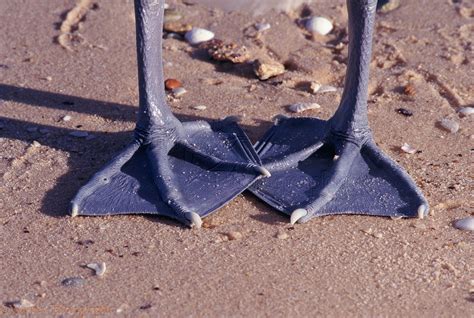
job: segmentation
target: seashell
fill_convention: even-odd
[[[454,120],[446,118],[443,119],[439,121],[439,123],[442,128],[447,131],[451,133],[456,133],[459,129],[460,128],[459,123]]]
[[[186,31],[185,37],[186,41],[191,44],[194,45],[208,41],[214,38],[214,33],[208,30],[200,28],[194,28],[187,32]]]
[[[453,224],[455,228],[462,230],[470,231],[474,231],[474,217],[470,216],[472,217],[467,217],[462,219],[456,220]]]
[[[316,103],[297,103],[293,104],[288,107],[289,111],[290,111],[294,113],[298,113],[309,110],[316,109],[320,108],[320,105]]]
[[[199,111],[207,109],[207,106],[203,105],[197,105],[190,107],[195,110],[199,110]]]
[[[90,263],[85,266],[95,271],[95,275],[98,276],[102,276],[105,274],[106,270],[106,264],[103,262],[99,263]]]
[[[255,27],[257,31],[258,32],[262,32],[267,30],[271,28],[271,25],[268,23],[257,23],[256,22]]]
[[[471,106],[467,107],[462,107],[457,110],[457,111],[461,116],[465,117],[473,114],[474,112],[474,107],[470,107]]]
[[[188,91],[182,87],[177,87],[179,88],[172,89],[173,96],[175,97],[179,97],[183,95]]]
[[[164,20],[165,24],[167,22],[180,20],[182,18],[182,14],[178,11],[176,9],[168,8],[164,10]]]
[[[66,115],[62,117],[62,121],[65,121],[66,122],[71,120],[73,118],[69,115]]]
[[[321,85],[317,91],[317,93],[322,93],[337,92],[337,88],[329,85]]]
[[[10,303],[7,304],[16,309],[25,309],[34,307],[35,305],[31,302],[25,299],[21,299]]]
[[[312,17],[308,19],[307,19],[305,23],[305,27],[308,31],[312,33],[316,33],[322,35],[327,35],[333,28],[333,24],[327,19],[323,17]]]
[[[405,152],[406,153],[410,154],[414,154],[418,151],[417,150],[408,144],[406,143],[404,143],[401,148],[401,150]]]

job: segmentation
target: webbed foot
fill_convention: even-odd
[[[330,133],[328,122],[307,118],[294,118],[290,119],[280,119],[263,140],[255,146],[265,166],[272,172],[272,177],[257,181],[249,190],[275,208],[289,215],[291,224],[305,222],[316,216],[335,214],[361,214],[382,216],[423,217],[428,213],[428,203],[406,172],[380,150],[370,137],[366,142],[359,144],[351,140]]]
[[[245,135],[235,123],[225,122],[208,123],[204,122],[183,123],[184,137],[174,141],[170,138],[153,139],[146,143],[135,142],[127,147],[91,179],[78,193],[71,203],[71,215],[148,214],[162,215],[173,218],[189,226],[200,227],[202,223],[201,219],[217,209],[243,191],[258,178],[270,174],[262,167],[259,159]]]

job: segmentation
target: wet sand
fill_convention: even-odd
[[[464,317],[473,316],[473,233],[454,229],[452,221],[473,214],[472,190],[474,134],[472,116],[460,118],[457,108],[474,104],[473,48],[474,28],[472,5],[467,1],[401,1],[401,8],[377,17],[370,85],[369,119],[377,145],[408,171],[427,197],[433,211],[428,218],[403,220],[358,216],[335,216],[318,218],[302,225],[290,226],[287,217],[267,207],[249,193],[244,193],[207,219],[205,228],[192,231],[169,219],[143,216],[68,217],[68,204],[81,185],[131,140],[137,106],[137,88],[133,2],[129,0],[98,1],[70,37],[72,51],[57,44],[58,26],[77,1],[69,0],[26,1],[6,0],[0,2],[0,172],[2,177],[0,192],[0,301],[0,316],[28,315],[41,317],[60,316],[180,316],[357,316]],[[286,65],[287,73],[265,81],[257,80],[250,64],[236,65],[211,61],[205,52],[177,39],[164,40],[165,76],[181,80],[188,93],[169,102],[173,110],[182,120],[215,119],[237,114],[252,141],[256,141],[272,125],[271,118],[281,113],[294,117],[285,108],[293,102],[317,102],[321,108],[300,114],[328,119],[336,109],[341,93],[310,94],[302,84],[313,81],[342,88],[345,70],[347,17],[343,1],[323,0],[289,13],[268,12],[261,16],[175,2],[169,4],[183,14],[182,21],[214,31],[217,38],[245,45],[253,56],[267,56]],[[310,38],[295,21],[309,11],[332,19],[336,29],[325,37]],[[440,128],[438,122],[447,117],[461,124],[458,132],[450,133]],[[85,264],[105,261],[108,271],[99,278]],[[271,28],[255,38],[250,31],[255,23],[270,22]],[[10,302],[26,298],[34,307],[23,309],[11,309]],[[83,277],[80,286],[63,286],[64,278]],[[420,151],[410,155],[399,150],[405,142]],[[240,231],[242,238],[229,241],[227,232]],[[402,107],[414,113],[408,118],[396,111]],[[88,132],[84,139],[69,134],[76,131]],[[195,105],[207,105],[204,111],[193,110]]]

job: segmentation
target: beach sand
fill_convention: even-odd
[[[208,218],[203,229],[189,229],[170,219],[143,216],[67,217],[69,202],[84,183],[131,140],[137,107],[137,78],[133,0],[97,0],[68,36],[69,51],[58,44],[59,27],[76,0],[4,0],[0,2],[0,172],[2,176],[0,192],[0,316],[29,315],[36,317],[146,316],[249,317],[350,316],[468,317],[473,315],[473,233],[455,229],[451,222],[473,214],[473,163],[474,133],[472,116],[460,117],[456,109],[474,104],[473,8],[469,1],[402,1],[399,9],[377,16],[371,73],[369,119],[377,144],[410,173],[431,204],[431,215],[424,219],[394,219],[360,216],[335,216],[316,218],[307,223],[290,226],[288,217],[269,208],[247,191]],[[165,76],[180,80],[188,92],[169,104],[181,120],[209,120],[240,114],[242,126],[255,143],[272,124],[272,117],[281,113],[291,116],[286,107],[294,102],[317,102],[321,108],[300,114],[327,119],[336,110],[343,84],[347,49],[345,1],[321,0],[289,13],[270,11],[258,17],[246,12],[225,12],[189,2],[168,2],[182,14],[182,21],[214,31],[217,38],[246,46],[253,57],[270,57],[286,66],[286,73],[263,82],[256,78],[251,65],[213,62],[203,50],[192,47],[181,39],[164,39]],[[296,21],[307,14],[325,16],[332,20],[336,28],[328,36],[311,38]],[[311,94],[306,89],[308,81],[339,87],[337,93]],[[447,117],[461,124],[458,132],[450,133],[440,128],[438,121]],[[84,265],[104,262],[108,269],[101,278]],[[272,27],[255,37],[254,23],[269,22]],[[35,306],[16,310],[11,303],[23,298]],[[419,150],[414,155],[399,151],[404,142]],[[81,277],[75,286],[64,286],[63,279]],[[407,118],[396,111],[400,107],[414,112]],[[87,131],[85,138],[70,136],[70,132]],[[236,240],[229,240],[229,232],[240,232]],[[195,105],[206,105],[206,110],[193,110]]]

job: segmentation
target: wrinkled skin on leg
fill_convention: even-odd
[[[201,218],[212,212],[243,191],[261,176],[269,176],[244,133],[232,119],[209,123],[203,121],[186,123],[181,123],[172,113],[166,102],[164,87],[162,59],[162,33],[164,0],[135,0],[139,94],[139,112],[133,142],[114,158],[83,187],[72,201],[72,215],[98,215],[144,213],[168,216],[190,226],[200,227],[202,222]]]
[[[385,216],[422,217],[428,213],[428,203],[408,174],[378,148],[373,140],[367,117],[367,103],[369,72],[376,0],[347,0],[349,16],[349,56],[344,91],[339,108],[329,121],[307,118],[279,118],[276,123],[255,147],[265,166],[272,174],[271,178],[259,181],[250,188],[252,192],[275,208],[290,215],[290,223],[305,222],[316,216],[347,213]]]

